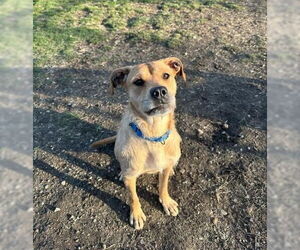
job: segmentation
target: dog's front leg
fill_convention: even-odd
[[[142,229],[144,225],[144,221],[146,221],[146,217],[142,210],[141,205],[138,198],[136,190],[136,177],[126,177],[125,175],[124,179],[124,183],[125,185],[128,189],[130,193],[131,202],[130,205],[130,224],[136,229]]]
[[[177,202],[170,197],[168,190],[168,183],[170,174],[173,172],[173,168],[172,167],[164,169],[162,173],[159,173],[159,199],[165,211],[168,215],[177,216],[179,211]]]

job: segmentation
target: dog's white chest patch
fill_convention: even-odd
[[[166,166],[166,161],[162,154],[160,153],[154,152],[156,153],[149,152],[147,156],[146,163],[145,161],[144,171],[148,173],[151,173],[162,172],[162,171]]]

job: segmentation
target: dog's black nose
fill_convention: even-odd
[[[150,90],[150,93],[153,99],[162,100],[167,98],[168,96],[168,92],[167,88],[166,88],[162,86],[158,87],[155,87]]]

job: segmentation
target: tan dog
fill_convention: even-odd
[[[159,199],[165,211],[169,215],[176,216],[178,213],[178,204],[170,196],[168,192],[168,180],[181,155],[180,146],[181,138],[175,127],[174,112],[176,106],[175,97],[177,88],[175,77],[179,75],[186,81],[182,63],[178,58],[172,57],[138,65],[123,67],[115,70],[111,76],[111,93],[119,85],[124,87],[128,91],[129,97],[129,103],[128,108],[123,116],[117,136],[112,137],[93,143],[92,146],[97,147],[104,144],[116,141],[114,150],[116,157],[120,164],[121,168],[121,176],[130,193],[131,201],[130,223],[137,229],[142,229],[146,218],[142,210],[141,205],[136,190],[136,181],[139,176],[145,173],[159,173]]]

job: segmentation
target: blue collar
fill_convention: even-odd
[[[162,142],[160,143],[165,144],[165,142],[168,138],[171,132],[169,129],[164,135],[163,135],[159,137],[148,137],[144,136],[143,132],[141,131],[137,125],[133,122],[129,123],[129,125],[138,137],[139,137],[152,142]]]

